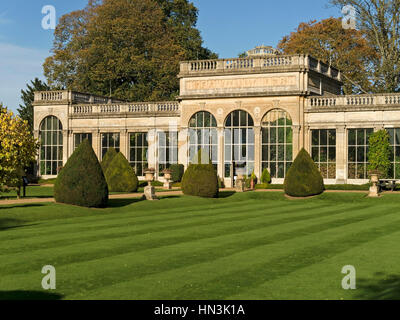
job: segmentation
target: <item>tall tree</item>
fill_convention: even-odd
[[[186,0],[156,0],[162,8],[168,22],[172,26],[175,35],[179,43],[185,50],[185,60],[208,59],[214,59],[219,58],[217,54],[212,52],[207,48],[203,47],[203,41],[200,32],[196,27],[198,18],[198,10],[193,3]]]
[[[33,129],[33,123],[34,109],[33,111],[34,93],[36,91],[45,91],[51,89],[46,83],[37,78],[34,79],[27,84],[27,90],[21,90],[21,98],[23,102],[23,105],[20,104],[17,110],[21,119],[27,121],[31,132]]]
[[[379,59],[373,60],[374,76],[374,84],[376,92],[392,92],[399,91],[400,83],[400,52],[399,48],[400,44],[400,0],[330,0],[331,3],[341,8],[347,5],[351,5],[356,10],[357,22],[358,28],[365,33],[369,41],[379,55]]]
[[[201,45],[201,38],[196,38],[194,26],[197,16],[197,11],[190,6],[186,8],[187,1],[125,0],[90,0],[85,9],[62,16],[56,29],[52,55],[45,60],[44,71],[50,85],[58,85],[70,89],[112,96],[133,101],[142,101],[171,99],[177,95],[179,88],[179,83],[176,76],[179,71],[179,62],[192,57]],[[188,44],[193,37],[195,44]],[[191,53],[183,44],[192,48]]]
[[[344,84],[343,89],[345,94],[359,93],[362,92],[366,93],[372,91],[373,87],[370,78],[371,71],[370,68],[371,62],[378,58],[375,51],[369,44],[362,32],[343,28],[341,19],[329,18],[318,22],[314,21],[300,24],[296,31],[285,37],[281,40],[278,46],[285,54],[309,54],[325,62],[333,65],[342,71]]]

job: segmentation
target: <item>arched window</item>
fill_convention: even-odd
[[[251,175],[254,169],[255,147],[254,121],[246,111],[236,110],[229,114],[225,123],[225,177],[227,178],[231,177],[231,173],[236,177],[238,174]],[[232,168],[234,172],[230,172]]]
[[[42,122],[40,126],[40,153],[39,157],[40,165],[40,175],[57,175],[58,171],[57,169],[63,166],[63,140],[62,125],[58,118],[54,116],[47,116]]]
[[[218,139],[217,122],[214,116],[210,112],[202,111],[197,113],[190,119],[189,124],[189,162],[193,162],[197,154],[200,149],[205,152],[205,153],[212,162],[216,170],[218,165]]]
[[[292,121],[288,113],[280,109],[274,109],[265,115],[262,121],[262,169],[268,168],[272,178],[285,178],[286,174],[292,163],[293,159],[293,138]]]

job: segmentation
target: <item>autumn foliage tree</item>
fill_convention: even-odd
[[[371,61],[375,60],[379,57],[374,49],[369,43],[362,32],[357,30],[343,28],[341,18],[329,18],[318,22],[314,21],[300,24],[296,31],[285,37],[281,40],[278,46],[285,54],[308,54],[327,63],[331,64],[342,71],[344,85],[343,90],[345,94],[366,93],[373,91],[373,85],[370,80],[372,72],[371,68]]]
[[[179,69],[179,62],[188,58],[192,58],[194,54],[201,51],[202,58],[210,53],[201,49],[201,40],[193,26],[197,20],[197,11],[190,7],[186,8],[189,4],[187,0],[90,0],[85,9],[62,16],[55,31],[55,37],[51,56],[47,58],[44,64],[44,72],[50,86],[60,86],[70,89],[112,96],[132,101],[150,101],[171,99],[177,95],[179,87],[177,76]],[[192,41],[190,46],[188,40]]]
[[[15,115],[0,104],[0,190],[7,191],[11,189],[17,189],[17,195],[20,195],[22,172],[34,160],[37,153],[38,146],[37,142],[30,133],[30,128],[28,122]]]
[[[366,37],[380,58],[371,61],[373,72],[373,78],[374,92],[398,92],[400,89],[400,52],[399,48],[400,44],[400,0],[330,0],[330,3],[341,9],[346,6],[350,6],[354,9],[356,17],[357,27]]]

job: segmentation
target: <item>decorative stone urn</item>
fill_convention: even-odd
[[[379,189],[378,185],[379,179],[379,172],[377,171],[371,171],[370,174],[370,181],[372,185],[370,186],[369,193],[368,197],[379,197]]]
[[[165,181],[164,184],[164,188],[171,190],[172,188],[172,175],[171,177],[172,171],[169,169],[164,169],[163,172]]]
[[[151,168],[144,170],[145,175],[145,179],[148,183],[148,187],[147,185],[144,189],[144,193],[146,200],[155,201],[153,200],[158,200],[155,194],[155,189],[151,184],[151,183],[154,179],[155,171],[155,169]]]

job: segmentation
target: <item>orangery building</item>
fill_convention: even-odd
[[[36,92],[34,104],[34,132],[40,143],[38,162],[38,174],[44,178],[53,178],[84,139],[89,139],[100,161],[110,147],[114,147],[126,156],[140,178],[146,168],[156,168],[156,178],[162,180],[162,170],[177,162],[187,167],[201,148],[208,157],[227,186],[231,185],[238,174],[250,175],[253,171],[259,178],[264,169],[268,168],[274,183],[282,183],[288,170],[297,154],[303,147],[308,151],[319,168],[327,184],[360,184],[368,182],[368,137],[373,132],[384,128],[389,132],[393,151],[391,175],[395,178],[400,178],[400,94],[341,95],[342,78],[340,71],[308,55],[281,55],[270,47],[261,46],[249,51],[246,58],[188,61],[180,63],[180,92],[176,101],[154,102],[127,102],[94,95],[66,90],[60,91]]]

